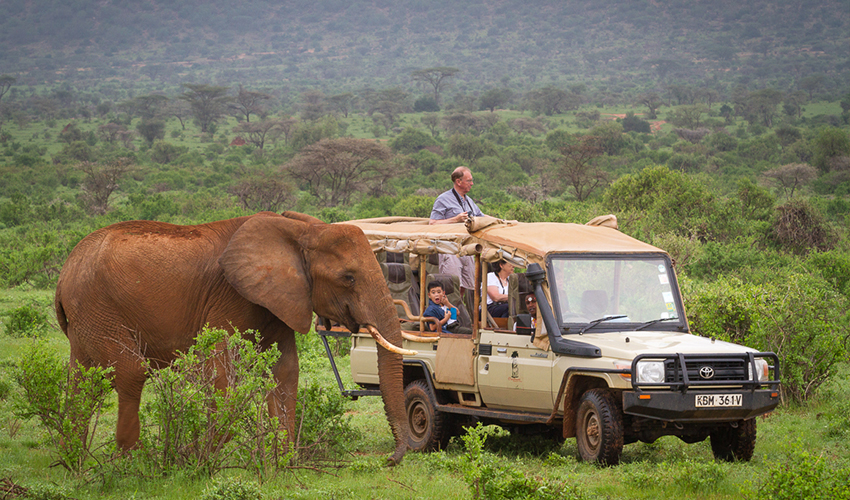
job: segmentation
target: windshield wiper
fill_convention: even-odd
[[[661,318],[649,321],[646,322],[634,329],[634,331],[639,331],[661,322],[680,319],[677,317],[671,317],[667,318]]]
[[[594,320],[588,323],[588,325],[581,329],[578,333],[580,335],[589,329],[605,321],[609,321],[610,320],[624,318],[628,315],[613,315],[611,316],[607,316],[600,318]]]

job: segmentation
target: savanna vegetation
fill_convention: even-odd
[[[717,8],[672,1],[632,2],[620,9],[571,2],[534,9],[505,2],[456,5],[308,2],[291,10],[261,2],[204,2],[81,3],[5,2],[0,10],[0,297],[0,493],[33,498],[607,498],[850,498],[850,192],[850,94],[847,87],[847,2],[833,1],[811,6],[798,2],[717,2]],[[264,357],[233,338],[229,348],[239,353],[243,392],[224,395],[202,389],[203,369],[193,364],[222,333],[213,331],[174,368],[152,377],[143,407],[143,448],[130,458],[114,455],[114,395],[102,382],[103,372],[91,372],[84,408],[64,398],[67,341],[54,323],[52,289],[69,250],[88,233],[116,221],[141,219],[193,224],[268,210],[297,210],[329,222],[390,215],[428,217],[435,195],[449,187],[449,173],[458,165],[470,165],[476,180],[471,194],[485,213],[508,219],[583,223],[602,213],[616,213],[622,231],[669,251],[674,258],[693,332],[776,352],[782,360],[782,406],[759,422],[759,437],[752,463],[715,463],[708,444],[685,445],[674,438],[627,446],[619,467],[601,468],[578,462],[573,441],[558,446],[538,436],[520,436],[485,427],[472,428],[439,454],[409,454],[397,469],[383,467],[393,441],[377,398],[348,402],[339,397],[320,341],[314,334],[300,338],[303,418],[296,452],[279,449],[275,424],[256,411],[208,413],[210,406],[254,410],[262,406]],[[72,415],[94,415],[82,441]],[[331,344],[345,373],[346,343]]]

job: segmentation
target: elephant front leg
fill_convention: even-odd
[[[267,397],[270,416],[279,418],[280,428],[287,434],[284,443],[284,453],[288,452],[291,445],[297,445],[296,427],[296,411],[299,365],[294,334],[285,335],[278,345],[281,355],[271,371],[277,383],[276,388]]]

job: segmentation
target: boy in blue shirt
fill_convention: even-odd
[[[442,333],[472,334],[471,329],[461,326],[457,320],[451,318],[451,311],[454,307],[449,302],[442,288],[442,284],[437,281],[433,281],[428,284],[428,290],[429,304],[421,316],[428,317],[433,317],[437,319],[439,323],[427,322],[426,324],[430,331],[437,331],[438,325]]]

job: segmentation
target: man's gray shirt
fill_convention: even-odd
[[[472,216],[482,216],[483,214],[479,208],[469,196],[461,197],[453,188],[439,195],[435,201],[430,215],[430,219],[435,220],[443,220],[451,218],[463,212],[472,212]]]

